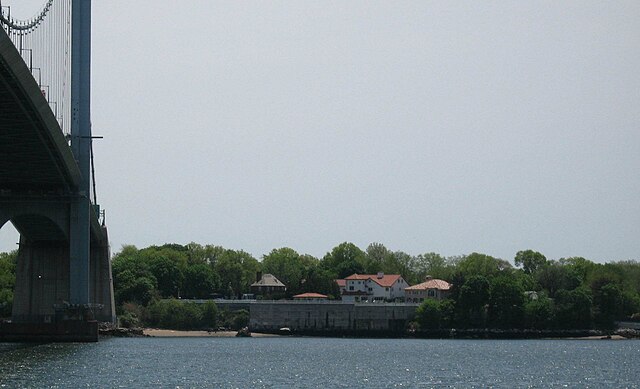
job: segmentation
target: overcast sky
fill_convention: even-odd
[[[580,255],[598,262],[640,258],[640,2],[588,1],[430,2],[288,1],[284,2],[125,0],[93,1],[92,78],[92,132],[105,137],[95,147],[99,203],[105,208],[113,253],[125,243],[143,247],[153,244],[198,242],[245,250],[257,257],[283,245],[320,257],[342,241],[351,241],[363,249],[372,241],[413,254],[435,251],[446,256],[482,252],[512,261],[516,251],[532,248],[552,259]],[[33,15],[44,0],[4,0],[16,15]],[[15,249],[18,234],[7,224],[0,233],[1,249]]]

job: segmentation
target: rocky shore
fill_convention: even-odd
[[[99,336],[106,337],[141,337],[146,336],[144,333],[142,328],[126,328],[118,327],[112,324],[108,323],[100,323],[99,328]]]

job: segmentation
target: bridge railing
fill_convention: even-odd
[[[3,5],[0,0],[0,23],[27,65],[45,97],[61,128],[66,135],[70,134],[71,118],[71,0],[47,0],[36,15],[28,19],[20,19],[15,17],[10,6]]]

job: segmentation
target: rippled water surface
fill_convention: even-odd
[[[198,388],[315,388],[366,387],[370,388],[489,387],[511,388],[515,387],[640,388],[640,341],[568,340],[439,340],[373,339],[283,338],[118,338],[103,340],[95,344],[0,345],[0,387],[59,388],[91,387],[96,388]]]

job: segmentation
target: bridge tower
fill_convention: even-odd
[[[91,0],[47,0],[42,12],[33,20],[15,22],[2,11],[0,17],[0,122],[0,227],[10,220],[20,234],[20,241],[12,317],[14,323],[47,323],[66,322],[93,316],[100,321],[116,321],[107,228],[91,201],[91,180],[92,136],[90,116]],[[70,68],[60,79],[70,79],[70,92],[57,94],[62,101],[51,102],[54,92],[38,78],[45,72],[30,63],[36,49],[24,48],[23,43],[31,33],[42,27],[45,16],[52,13],[52,4],[62,4],[58,14],[66,19],[58,20],[59,24],[71,27],[69,38]],[[51,45],[45,45],[44,55],[52,55]],[[20,328],[37,328],[21,325]],[[70,95],[69,104],[64,103]]]
[[[90,115],[90,77],[91,45],[91,0],[72,0],[71,65],[71,146],[80,171],[80,185],[77,198],[71,205],[70,258],[70,304],[90,304],[89,297],[90,217],[91,208],[90,197],[90,154],[92,137]]]

